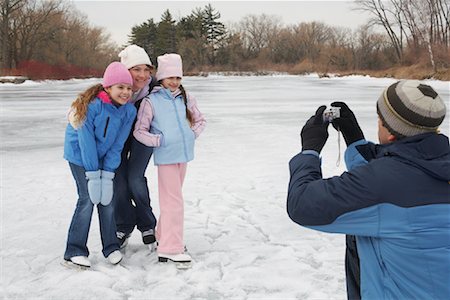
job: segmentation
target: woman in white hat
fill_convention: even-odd
[[[156,241],[155,236],[156,219],[153,213],[150,203],[150,196],[145,175],[145,171],[153,152],[153,148],[146,147],[134,139],[131,133],[122,152],[121,163],[116,172],[114,184],[115,189],[113,202],[115,206],[115,213],[117,228],[117,235],[121,248],[125,247],[128,239],[136,226],[141,233],[143,243],[150,246],[153,250]],[[157,81],[151,74],[153,67],[152,63],[148,55],[144,49],[136,45],[129,45],[119,53],[120,60],[128,69],[133,79],[133,94],[130,102],[134,104],[138,110],[143,97],[147,96]]]

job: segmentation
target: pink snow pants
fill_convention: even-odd
[[[159,253],[172,254],[184,253],[184,242],[183,238],[184,224],[184,202],[182,194],[182,189],[187,167],[187,163],[176,163],[178,164],[158,165],[158,187],[159,193],[160,215],[159,220],[157,223],[156,237],[158,240],[158,246],[157,250]]]

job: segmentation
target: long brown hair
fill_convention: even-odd
[[[103,90],[102,84],[98,84],[88,88],[87,90],[79,94],[77,98],[72,102],[71,107],[74,112],[73,119],[73,123],[75,127],[79,127],[85,120],[89,103],[97,96],[99,92]]]
[[[187,95],[185,90],[183,86],[180,84],[179,88],[181,92],[186,108],[186,116],[190,124],[190,126],[192,126],[194,122],[193,117],[189,109],[188,110],[187,99]]]

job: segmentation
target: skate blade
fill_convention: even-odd
[[[90,270],[90,267],[79,265],[74,263],[70,261],[69,261],[64,260],[60,262],[61,265],[67,268],[80,271],[89,270]]]
[[[192,264],[192,261],[184,261],[180,262],[178,261],[174,261],[168,258],[163,257],[159,257],[158,260],[161,263],[173,263],[176,267],[178,269],[187,269],[191,268]]]
[[[190,269],[192,267],[192,263],[190,262],[174,262],[175,265],[177,269],[183,270]]]
[[[147,245],[149,250],[150,250],[150,253],[156,252],[157,249],[156,244],[157,243],[151,243],[153,244],[149,244]]]
[[[125,248],[128,244],[128,242],[129,238],[126,238],[126,239],[122,245],[120,246],[120,250],[126,249]]]

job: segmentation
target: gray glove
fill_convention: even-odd
[[[113,196],[113,179],[116,173],[103,170],[101,172],[101,199],[100,203],[104,206],[106,206],[110,204],[112,200]]]
[[[95,206],[96,204],[100,203],[101,197],[101,180],[100,175],[101,177],[101,172],[102,171],[99,170],[95,171],[86,171],[85,173],[87,181],[88,180],[87,184],[88,188],[88,193],[91,201]]]

